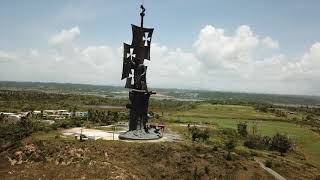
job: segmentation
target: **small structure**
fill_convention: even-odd
[[[20,115],[13,113],[4,112],[0,112],[0,113],[2,117],[2,121],[5,123],[14,124],[20,121],[21,119],[21,115]]]
[[[87,117],[88,113],[89,112],[75,112],[75,117]]]
[[[6,119],[6,122],[12,124],[14,124],[20,121],[21,120],[21,116],[16,114],[10,114],[12,115],[8,115]]]
[[[56,122],[52,120],[41,120],[40,122],[50,125],[54,124]]]

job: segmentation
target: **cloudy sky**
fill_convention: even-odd
[[[183,0],[143,0],[146,8],[145,26],[155,28],[151,50],[151,61],[147,62],[149,87],[178,88],[268,93],[320,95],[320,24],[317,20],[320,16],[320,1],[315,0],[306,2],[298,0],[263,0],[259,1],[245,0],[222,0],[218,1],[208,0],[187,1]],[[133,0],[112,1],[102,0],[87,1],[83,0],[57,0],[53,1],[33,0],[26,1],[10,0],[0,0],[0,80],[11,81],[62,82],[107,85],[124,85],[125,81],[120,81],[122,66],[122,42],[131,43],[131,23],[139,24],[139,4],[143,1]]]

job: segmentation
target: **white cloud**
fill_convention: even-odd
[[[146,61],[148,68],[148,79],[149,87],[166,87],[242,91],[278,93],[305,94],[311,93],[320,95],[320,85],[316,86],[320,72],[320,43],[313,44],[310,49],[299,58],[293,61],[284,54],[272,52],[261,54],[261,49],[279,48],[279,43],[270,37],[262,38],[255,34],[249,26],[245,25],[238,27],[232,34],[228,34],[222,29],[207,25],[201,30],[190,51],[178,48],[172,48],[156,43],[152,43],[151,61]],[[120,80],[122,68],[122,47],[114,47],[106,45],[98,45],[82,47],[75,41],[80,35],[80,28],[76,26],[70,29],[64,30],[48,39],[52,47],[48,51],[30,50],[27,55],[19,54],[19,56],[0,51],[0,59],[15,60],[15,64],[6,63],[0,74],[1,80],[46,81],[71,82],[77,83],[122,85],[126,83]]]
[[[263,45],[264,45],[269,48],[274,49],[280,48],[279,47],[279,42],[274,40],[270,37],[268,36],[269,37],[265,37],[262,41]]]
[[[197,56],[202,62],[206,68],[211,69],[221,68],[230,69],[237,69],[239,65],[245,62],[251,61],[252,54],[257,46],[258,46],[259,40],[255,34],[251,30],[249,26],[243,25],[238,28],[233,36],[229,36],[225,34],[223,29],[216,28],[210,25],[208,25],[201,30],[197,40],[193,45],[196,51]]]
[[[2,51],[0,51],[0,62],[3,61],[11,61],[17,59],[17,56],[14,54]]]
[[[37,57],[40,55],[38,50],[34,49],[30,49],[30,56]]]
[[[70,42],[72,42],[76,37],[80,35],[80,30],[78,26],[76,26],[68,30],[62,30],[60,33],[53,36],[49,39],[49,43],[53,45],[59,45],[64,44]]]

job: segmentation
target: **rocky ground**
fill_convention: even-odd
[[[161,142],[139,143],[101,140],[80,142],[71,138],[63,138],[56,134],[48,135],[37,134],[24,140],[20,146],[0,154],[0,179],[215,179],[274,179],[274,177],[261,168],[252,155],[242,152],[236,152],[232,154],[233,160],[228,162],[225,157],[227,153],[222,147],[215,147],[201,143],[195,143],[182,141],[178,142]],[[316,167],[299,166],[286,162],[279,162],[279,166],[276,171],[288,179],[313,179],[317,178],[317,171]]]

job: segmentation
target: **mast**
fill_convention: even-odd
[[[145,9],[143,5],[140,6],[140,7],[142,11],[141,12],[140,14],[141,18],[141,28],[143,28],[143,19],[145,15]]]

